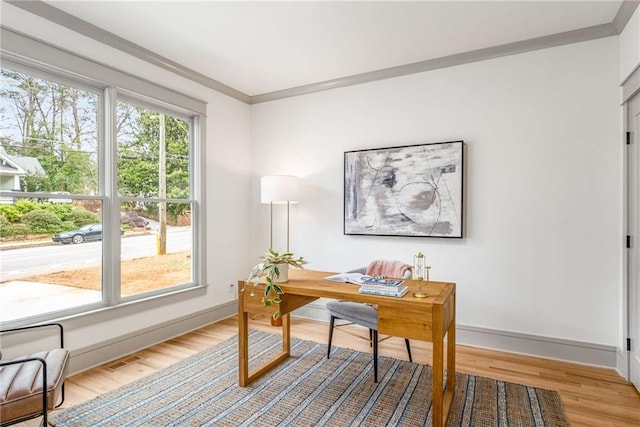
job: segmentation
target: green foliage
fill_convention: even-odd
[[[258,286],[261,277],[266,275],[264,294],[262,300],[263,306],[268,307],[281,302],[279,296],[284,293],[281,287],[274,280],[280,276],[279,265],[287,264],[295,268],[302,269],[304,264],[307,262],[302,256],[296,258],[294,254],[289,252],[282,254],[270,249],[265,255],[260,257],[262,261],[253,268],[245,284],[252,284],[254,288]],[[273,313],[273,318],[277,319],[280,315],[279,309]],[[250,295],[255,296],[253,289]]]
[[[19,223],[15,223],[17,224],[11,224],[7,232],[9,236],[25,236],[29,234],[30,234],[29,227],[25,224]]]
[[[10,235],[9,232],[11,227],[11,223],[10,222],[4,215],[0,215],[0,237],[5,237],[9,235]]]
[[[85,225],[93,223],[97,223],[101,222],[100,217],[97,215],[90,212],[83,208],[79,207],[74,207],[69,214],[66,219],[67,221],[72,222],[75,226],[75,228]]]
[[[60,203],[58,204],[47,204],[42,206],[42,210],[43,209],[53,212],[57,216],[59,217],[61,221],[67,221],[72,212],[72,209],[74,209],[71,204],[67,203]],[[85,209],[83,208],[74,208],[77,209]]]
[[[21,179],[21,190],[25,192],[41,192],[50,190],[51,186],[47,176],[43,176],[35,174],[29,174]]]
[[[11,205],[0,205],[0,214],[12,223],[16,223],[19,222],[22,216],[34,210],[40,209],[41,205],[32,201],[24,199],[20,199]]]
[[[9,154],[37,158],[46,175],[39,171],[32,171],[25,177],[21,179],[21,190],[32,192],[67,191],[78,194],[86,194],[97,189],[97,109],[98,95],[69,86],[7,69],[1,68],[0,93],[7,112],[3,121],[22,131],[18,138],[3,138],[2,144]]]
[[[46,175],[33,171],[21,179],[21,190],[31,192],[67,191],[73,194],[95,194],[98,187],[98,95],[74,87],[6,68],[6,64],[0,68],[0,95],[3,101],[2,106],[4,128],[20,130],[17,136],[0,130],[0,142],[9,155],[36,157]],[[119,101],[117,109],[116,128],[118,144],[117,159],[119,195],[129,196],[160,197],[161,193],[159,180],[160,128],[164,119],[166,161],[164,165],[166,176],[166,198],[190,199],[190,121],[125,103]],[[67,210],[47,207],[46,210],[56,214],[63,221],[72,221],[77,225],[100,221],[86,214],[76,214]],[[181,215],[191,209],[190,203],[167,203],[167,211],[173,223],[177,223]],[[17,209],[6,213],[5,218],[15,224],[24,215],[41,206],[26,204],[20,207],[16,204]],[[149,203],[146,209],[157,212],[157,203]]]
[[[5,237],[15,235],[50,233],[54,233],[60,231],[71,230],[82,226],[88,224],[101,222],[100,216],[88,211],[84,207],[74,206],[70,204],[41,204],[25,200],[21,200],[13,205],[0,205],[0,223],[3,229],[0,233],[0,237]]]
[[[61,229],[64,230],[72,230],[78,227],[71,221],[62,221]]]
[[[28,226],[30,232],[35,234],[54,233],[58,232],[62,230],[62,221],[53,212],[42,209],[34,210],[22,216],[21,221],[24,225]]]
[[[14,205],[18,211],[20,212],[20,216],[30,212],[34,210],[40,209],[42,206],[41,204],[25,199],[21,199],[17,201],[16,201]]]
[[[160,197],[159,167],[160,147],[160,130],[161,122],[159,113],[138,107],[129,107],[121,102],[118,107],[119,116],[124,116],[126,112],[129,118],[128,122],[121,128],[118,151],[118,186],[121,194],[127,196]],[[165,129],[166,163],[166,198],[190,198],[189,187],[189,137],[190,131],[188,122],[168,115],[164,115]],[[168,203],[167,210],[175,223],[179,216],[190,209],[190,204]],[[150,207],[152,211],[158,208]]]
[[[167,207],[167,211],[170,217],[168,223],[172,225],[178,225],[180,216],[186,213],[190,212],[190,204],[169,203]]]
[[[3,100],[3,111],[8,112],[3,120],[8,125],[20,130],[20,135],[15,136],[0,132],[0,140],[8,154],[37,158],[46,175],[33,171],[21,179],[22,191],[37,192],[67,191],[73,194],[92,194],[98,187],[97,164],[98,123],[97,118],[99,97],[92,93],[70,86],[2,67],[0,75],[0,94]],[[119,101],[117,108],[116,128],[118,143],[118,185],[120,195],[149,197],[190,198],[189,166],[190,162],[190,121],[182,119]],[[166,176],[165,194],[161,194],[161,185],[159,175],[160,157],[161,125],[164,130],[164,141],[166,160],[163,165]],[[190,210],[190,204],[169,203],[167,209],[174,222],[186,211]]]
[[[22,214],[16,206],[12,205],[0,205],[0,215],[6,220],[12,223],[20,222],[19,221]]]

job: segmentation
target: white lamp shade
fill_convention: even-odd
[[[272,176],[265,176],[261,178],[261,203],[266,204],[272,203],[275,204],[298,203],[299,193],[299,178],[295,176],[285,175],[276,175]]]

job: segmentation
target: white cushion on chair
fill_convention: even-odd
[[[370,329],[377,330],[378,314],[376,309],[370,305],[357,302],[343,301],[329,301],[326,305],[330,315],[338,318],[358,324]]]

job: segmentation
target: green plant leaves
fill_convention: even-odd
[[[270,248],[267,253],[259,258],[262,260],[253,268],[246,282],[251,283],[254,287],[258,286],[261,277],[265,276],[265,284],[264,296],[262,300],[263,306],[270,307],[274,304],[279,304],[283,301],[277,296],[285,294],[280,286],[275,283],[275,279],[280,277],[280,264],[287,264],[295,268],[302,269],[307,262],[303,257],[297,257],[291,252],[280,253]],[[276,311],[273,315],[273,318],[276,319],[280,317],[280,312]],[[272,298],[269,296],[274,293],[277,295]]]

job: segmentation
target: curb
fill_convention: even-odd
[[[18,249],[38,247],[51,246],[56,246],[60,244],[52,241],[36,241],[34,242],[15,242],[0,244],[0,251]],[[129,233],[130,234],[124,233],[126,234],[120,237],[124,238],[138,236],[142,235],[153,234],[151,233],[139,232]]]
[[[0,251],[16,249],[27,248],[39,247],[52,245],[55,242],[34,242],[32,243],[14,243],[0,244]]]

